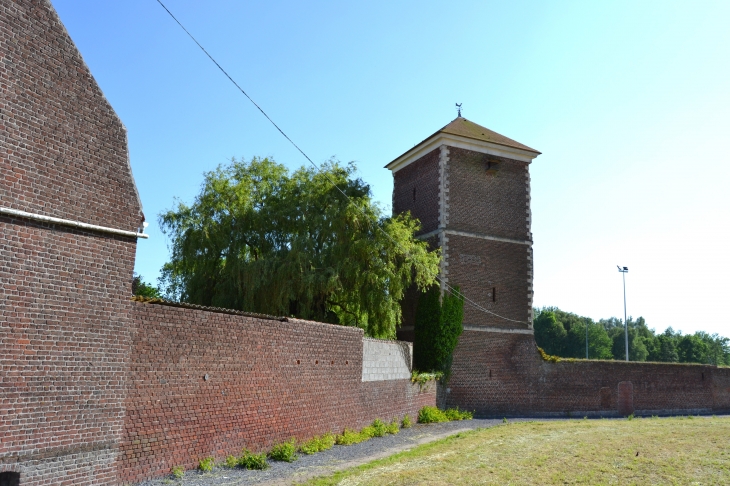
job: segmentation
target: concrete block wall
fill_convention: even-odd
[[[389,341],[367,338],[363,338],[363,352],[362,381],[378,381],[400,379],[411,379],[413,348],[412,343],[400,341]]]

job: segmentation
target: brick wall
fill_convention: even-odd
[[[539,355],[532,335],[524,334],[475,331],[465,331],[455,352],[451,378],[444,399],[445,403],[473,410],[483,416],[584,416],[618,416],[620,410],[619,389],[632,389],[631,396],[621,401],[632,404],[635,412],[645,414],[676,414],[730,412],[730,369],[704,365],[649,363],[628,363],[620,361],[584,361],[551,363],[543,360]]]
[[[128,359],[130,321],[126,312],[135,252],[134,238],[103,236],[61,227],[5,218],[0,219],[0,381],[0,470],[21,471],[24,485],[47,484],[112,484],[115,474],[113,463],[124,420],[123,400],[126,393],[124,379]]]
[[[529,322],[531,301],[529,300],[527,275],[531,272],[531,252],[529,246],[514,243],[479,239],[465,236],[449,235],[449,264],[448,268],[450,285],[459,285],[465,295],[482,307],[497,314],[521,322],[517,323],[501,319],[467,304],[464,308],[464,326],[470,326],[527,329],[525,322]]]
[[[435,405],[435,390],[421,391],[407,379],[363,382],[363,334],[361,329],[291,319],[287,322],[151,304],[131,303],[134,331],[126,408],[125,429],[118,466],[120,480],[129,482],[167,473],[176,465],[195,467],[199,459],[211,455],[220,459],[229,454],[239,454],[242,447],[257,451],[292,437],[303,440],[329,431],[340,432],[346,427],[359,428],[378,418],[389,420],[407,413],[414,417],[423,405]]]
[[[448,229],[519,240],[531,240],[530,228],[528,223],[529,207],[528,163],[513,160],[459,148],[449,147],[448,177],[449,187]],[[487,165],[490,161],[498,167],[493,173],[487,171]]]
[[[421,222],[421,230],[419,234],[427,233],[436,230],[439,224],[439,148],[425,155],[417,161],[400,170],[394,174],[393,215],[408,211]]]
[[[129,347],[129,319],[127,313],[136,244],[135,239],[87,232],[3,216],[0,220],[0,471],[20,471],[22,485],[51,484],[115,484],[115,459],[124,419],[125,374]],[[35,213],[126,230],[135,230],[143,218],[128,161],[125,129],[102,94],[48,0],[17,0],[1,2],[0,14],[0,207]]]
[[[138,227],[143,218],[128,160],[126,130],[102,93],[48,0],[9,0],[0,5],[0,140],[0,163],[2,167],[0,190],[0,205],[29,212],[133,231]]]

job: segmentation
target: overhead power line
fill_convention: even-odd
[[[261,113],[302,155],[320,174],[324,175],[331,184],[336,189],[356,208],[368,219],[364,210],[358,205],[353,203],[351,199],[329,176],[326,172],[322,171],[321,167],[312,160],[266,113],[245,91],[195,38],[164,4],[161,0],[156,0],[160,5],[179,26],[203,52],[241,93],[258,109]],[[457,290],[445,281],[440,275],[435,276],[439,282],[453,293],[464,298],[463,300],[476,309],[507,321],[518,323],[525,323],[522,321],[516,320],[505,317],[495,313],[487,309],[465,296],[463,292]],[[400,248],[407,257],[411,257],[409,253],[381,227],[376,225],[376,227],[396,246]]]

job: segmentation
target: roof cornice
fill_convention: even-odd
[[[508,158],[529,163],[541,153],[538,152],[525,150],[496,143],[483,141],[457,135],[440,132],[437,133],[412,148],[385,166],[393,172],[396,172],[434,150],[442,145],[470,150],[476,152]]]

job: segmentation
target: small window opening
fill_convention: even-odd
[[[492,292],[492,301],[495,302],[496,302],[496,287],[493,287]]]
[[[412,194],[412,198],[415,203],[416,199],[416,187],[414,187],[413,190]]]
[[[0,486],[20,486],[20,472],[13,472],[7,471],[9,472],[4,472],[0,473]]]

